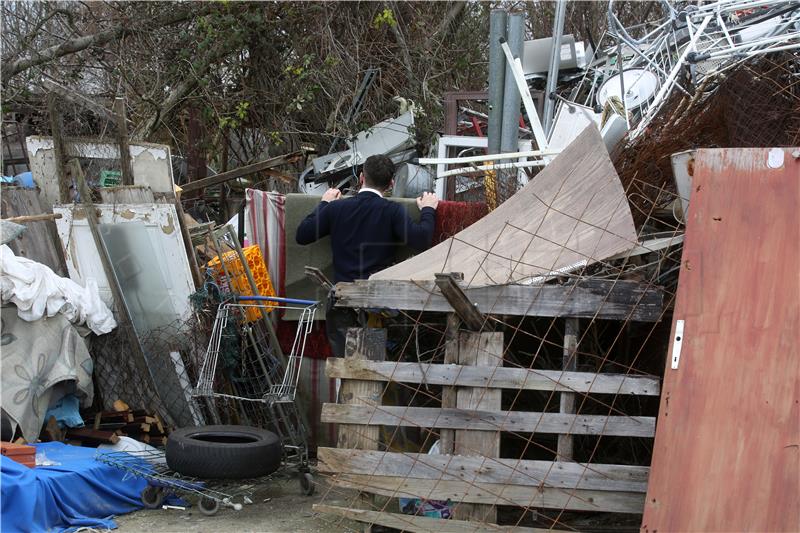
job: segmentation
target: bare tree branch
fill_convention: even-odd
[[[10,62],[4,61],[0,70],[4,86],[10,78],[28,69],[89,48],[102,46],[137,30],[128,22],[123,22],[112,28],[89,35],[78,37],[50,47],[40,52],[32,50],[30,57]],[[169,12],[162,18],[148,22],[146,31],[183,22],[209,12],[215,7],[210,3],[197,7]]]

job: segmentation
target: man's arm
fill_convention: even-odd
[[[341,197],[341,192],[337,189],[329,189],[323,194],[321,203],[298,225],[296,233],[296,240],[297,244],[304,245],[310,244],[327,235],[330,233],[331,211],[328,207],[329,203]]]
[[[396,237],[403,242],[415,249],[421,251],[426,249],[431,246],[435,226],[436,208],[438,205],[438,200],[435,194],[431,193],[423,193],[423,196],[417,199],[417,204],[420,209],[420,219],[418,223],[414,223],[408,215],[404,208],[398,206],[393,222],[393,230]]]

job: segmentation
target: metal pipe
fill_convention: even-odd
[[[504,82],[501,138],[500,151],[505,152],[518,151],[518,134],[521,98],[519,90],[515,87],[513,70],[511,64],[506,64]],[[524,15],[520,13],[513,13],[508,18],[508,36],[506,40],[514,58],[522,58],[524,43]]]
[[[566,0],[559,0],[556,4],[551,54],[546,85],[543,118],[542,122],[545,133],[549,138],[552,126],[555,104],[555,100],[549,96],[555,92],[560,68],[561,56],[561,44],[566,8]]]
[[[451,176],[460,175],[469,172],[475,172],[495,170],[514,169],[537,167],[543,167],[547,165],[547,161],[543,160],[534,160],[530,161],[526,161],[509,163],[501,163],[476,166],[468,166],[446,171],[438,175],[437,179]]]
[[[551,155],[556,155],[561,152],[558,150],[532,150],[530,151],[525,151],[506,153],[501,154],[473,156],[450,158],[420,158],[418,161],[420,165],[453,164],[490,161],[496,160],[511,159],[527,157],[539,157]]]
[[[488,139],[488,154],[500,153],[501,141],[503,102],[505,79],[505,63],[499,39],[506,37],[507,12],[503,10],[492,10],[490,17],[488,98],[489,110],[487,135]]]

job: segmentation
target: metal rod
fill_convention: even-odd
[[[503,52],[500,46],[500,39],[506,37],[507,14],[505,10],[492,10],[490,17],[489,69],[488,92],[488,98],[489,110],[487,135],[488,139],[488,154],[496,154],[500,152],[501,142],[503,102],[506,70],[503,58]]]
[[[507,63],[504,78],[504,84],[500,149],[501,152],[510,152],[518,150],[518,133],[521,93],[514,85],[513,60]],[[519,58],[523,55],[524,39],[524,16],[520,13],[513,13],[508,18],[508,33],[506,46],[510,49],[513,58]]]
[[[549,136],[551,132],[555,105],[555,101],[551,98],[551,94],[555,92],[560,68],[561,58],[561,42],[563,31],[566,8],[566,0],[557,0],[556,5],[551,53],[546,86],[544,108],[542,120],[545,134]]]
[[[418,161],[420,165],[449,164],[454,164],[509,159],[528,157],[539,157],[549,155],[556,155],[561,152],[557,150],[533,150],[531,151],[525,151],[496,154],[450,158],[420,158]]]

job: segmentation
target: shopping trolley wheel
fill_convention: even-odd
[[[151,485],[148,485],[141,493],[141,500],[145,508],[152,509],[160,509],[165,498],[165,492],[163,488]]]
[[[220,504],[218,500],[206,496],[202,496],[198,503],[200,512],[207,516],[212,516],[216,514],[220,508]]]
[[[300,477],[300,483],[303,494],[309,496],[314,495],[316,487],[312,474],[308,472],[301,472]]]

